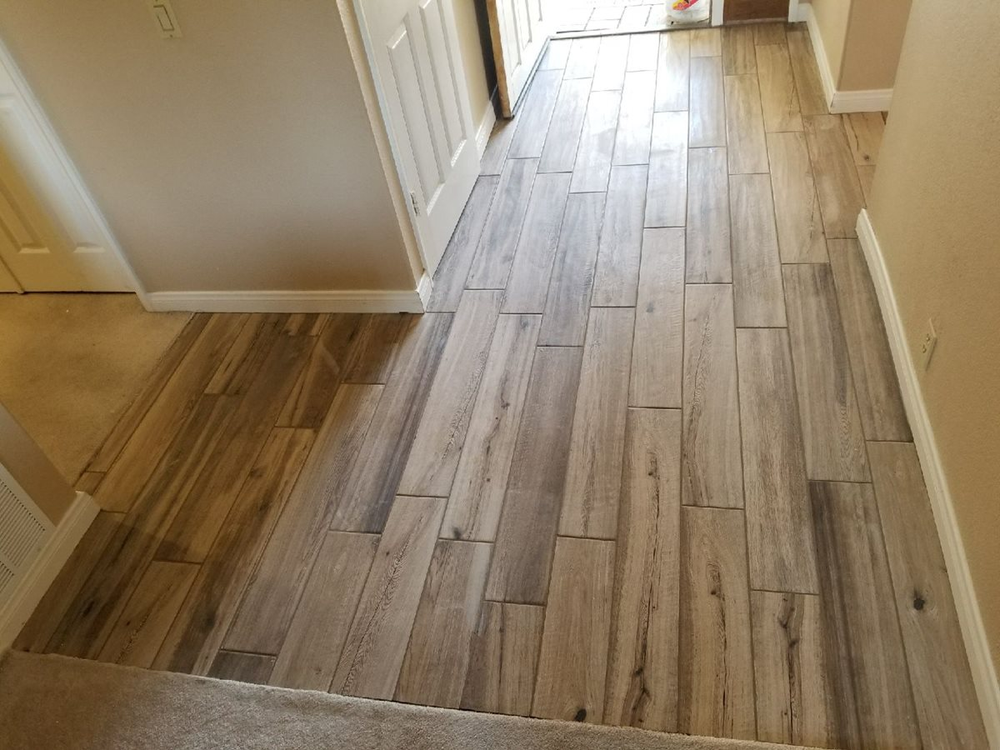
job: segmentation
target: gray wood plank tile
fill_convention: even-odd
[[[687,112],[664,112],[653,114],[653,120],[646,199],[646,211],[644,225],[648,227],[681,227],[685,225],[687,204],[688,181],[688,152],[687,145],[688,129]]]
[[[634,306],[636,302],[647,183],[647,167],[643,165],[612,168],[605,205],[591,306]]]
[[[686,245],[686,282],[691,283],[728,283],[733,280],[730,244],[730,205],[726,150],[721,148],[710,149],[693,149],[689,150]]]
[[[577,154],[571,186],[571,192],[604,192],[607,188],[612,161],[621,95],[619,91],[592,92],[589,100]]]
[[[786,314],[782,291],[781,267],[774,216],[774,208],[769,175],[731,175],[730,180],[730,194],[732,221],[732,264],[737,326],[785,326]]]

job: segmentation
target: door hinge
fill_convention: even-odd
[[[417,197],[415,192],[410,191],[410,198],[412,207],[415,215],[420,216],[421,212]]]

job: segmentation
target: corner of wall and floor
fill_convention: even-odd
[[[875,288],[904,402],[937,528],[980,706],[991,747],[1000,748],[1000,686],[961,534],[951,493],[924,398],[889,274],[879,242],[867,210],[863,209],[858,218],[857,233]]]

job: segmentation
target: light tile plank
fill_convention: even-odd
[[[752,75],[724,76],[726,127],[728,142],[728,162],[730,174],[766,173],[769,169],[761,105],[761,99],[757,76]]]
[[[792,27],[787,33],[787,42],[791,64],[802,115],[828,115],[827,103],[818,71],[816,60],[805,24]]]
[[[506,313],[543,313],[554,260],[558,244],[567,202],[571,176],[567,174],[538,174],[536,182],[518,243],[502,308]]]
[[[547,132],[556,103],[562,77],[562,70],[536,71],[526,94],[526,98],[518,114],[522,121],[519,125],[511,142],[508,158],[537,158],[541,156]]]
[[[594,78],[596,64],[600,45],[600,37],[584,37],[573,39],[568,58],[564,70],[564,79]]]
[[[399,497],[390,513],[330,687],[330,692],[371,698],[392,699],[435,545],[446,502],[437,498]]]
[[[847,113],[843,121],[849,145],[856,165],[861,166],[876,165],[884,130],[885,124],[881,113],[877,112]]]
[[[640,30],[644,29],[648,21],[650,14],[651,6],[645,5],[631,5],[625,7],[618,29]]]
[[[827,264],[784,265],[785,288],[796,386],[801,417],[808,478],[817,480],[868,481],[869,473],[863,433],[847,349],[838,309],[832,271]]]
[[[781,265],[775,223],[774,207],[769,175],[734,175],[730,177],[730,193],[733,233],[732,249],[733,279],[737,326],[786,326],[786,313],[782,288]]]
[[[427,308],[427,312],[454,312],[457,308],[498,186],[499,177],[485,175],[479,177],[435,274],[430,301]]]
[[[803,133],[768,133],[767,143],[771,172],[771,183],[780,258],[783,263],[827,262],[827,250],[821,212],[813,178],[806,139]]]
[[[502,315],[498,322],[468,429],[465,444],[451,491],[442,529],[442,536],[458,539],[491,541],[495,538],[533,359],[540,323],[539,316]]]
[[[621,472],[633,330],[635,314],[632,308],[593,308],[590,315],[572,431],[572,435],[559,531],[564,535],[595,538],[614,539],[617,532],[617,518],[621,484]]]
[[[351,462],[343,466],[348,478],[339,488],[339,503],[330,525],[332,529],[345,531],[380,532],[389,513],[435,373],[449,334],[452,316],[444,314],[425,314],[410,331],[406,339],[402,342],[396,366],[383,392],[362,444]]]
[[[268,684],[284,687],[326,691],[329,687],[375,555],[379,539],[378,535],[328,532],[323,540],[284,639]]]
[[[817,593],[817,581],[806,475],[798,413],[792,396],[795,386],[786,332],[780,329],[742,329],[737,331],[737,357],[739,365],[739,398],[742,435],[747,531],[751,587],[788,592]]]
[[[467,291],[463,296],[427,398],[397,492],[405,495],[447,497],[451,489],[495,328],[503,296],[501,291]]]
[[[685,30],[659,34],[659,49],[654,110],[658,112],[687,110],[689,101],[690,59],[690,33]]]
[[[571,194],[568,200],[557,252],[545,305],[542,325],[539,336],[539,345],[581,346],[584,340],[598,254],[599,242],[604,211],[605,195],[601,193]]]
[[[219,679],[258,684],[267,684],[276,657],[268,655],[221,651],[215,659],[207,676]]]
[[[649,160],[655,88],[656,73],[652,70],[627,73],[622,95],[612,163],[616,165],[648,164]]]
[[[183,358],[121,449],[117,458],[107,472],[94,498],[103,510],[126,511],[132,507],[176,436],[197,406],[203,392],[247,321],[247,315],[213,315]]]
[[[564,69],[569,56],[570,50],[572,43],[572,39],[553,39],[548,42],[538,70]]]
[[[754,31],[754,41],[756,46],[782,45],[786,45],[786,39],[785,24],[782,22],[769,22],[767,23],[759,23],[751,25]]]
[[[681,511],[681,597],[679,639],[679,731],[688,734],[745,739],[755,738],[755,717],[750,612],[747,578],[746,550],[742,511],[685,507]]]
[[[532,712],[536,717],[596,723],[602,723],[604,707],[608,641],[610,626],[615,547],[614,542],[586,539],[560,538],[556,545],[552,574],[552,592],[548,600]]]
[[[156,669],[206,675],[237,613],[240,596],[250,579],[255,561],[260,558],[312,445],[313,433],[308,429],[274,428],[254,463],[219,536],[201,567],[189,593],[172,624],[152,665]]]
[[[870,205],[876,167],[874,166],[857,166],[857,170],[865,205]]]
[[[559,172],[571,172],[575,162],[590,93],[591,79],[574,79],[564,81],[560,89],[555,108],[539,163],[538,169],[539,173]],[[516,285],[512,278],[507,288],[516,290]]]
[[[690,83],[689,144],[691,148],[726,146],[726,111],[721,57],[696,57],[692,56],[690,63]]]
[[[720,56],[722,52],[721,29],[705,27],[690,29],[691,46],[690,53],[692,57]]]
[[[783,44],[770,44],[756,48],[757,70],[765,131],[770,132],[802,131],[803,127],[798,96],[795,86],[787,47]]]
[[[420,319],[420,315],[400,313],[366,315],[361,332],[351,348],[349,361],[344,382],[352,384],[385,384],[393,371],[404,343],[409,337]],[[456,309],[461,296],[459,292],[454,299]]]
[[[181,332],[158,362],[155,370],[144,384],[140,393],[121,416],[87,466],[88,472],[107,472],[130,439],[165,386],[170,380],[175,370],[186,357],[189,350],[200,337],[213,316],[204,312],[193,315]]]
[[[510,472],[486,593],[488,599],[520,603],[546,603],[552,552],[556,534],[570,444],[570,430],[578,387],[581,358],[580,348],[548,348],[540,347],[536,351]]]
[[[481,160],[480,175],[497,176],[501,174],[506,163],[508,151],[520,119],[498,119],[494,127]]]
[[[396,689],[395,700],[424,705],[458,708],[461,700],[469,661],[469,643],[479,621],[483,592],[490,562],[491,544],[441,539],[436,545],[423,591]]]
[[[874,494],[869,484],[813,482],[810,486],[820,577],[820,598],[832,692],[837,712],[836,747],[869,747],[916,748],[922,747],[894,600],[894,594]]]
[[[484,601],[478,625],[470,641],[470,654],[465,685],[460,706],[464,709],[484,712],[528,716],[531,710],[545,611],[541,606],[513,604],[490,601]]]
[[[630,37],[626,35],[613,35],[600,37],[600,45],[594,73],[592,91],[622,90],[628,58]]]
[[[863,430],[868,440],[894,441],[908,441],[912,439],[876,294],[862,251],[856,240],[830,240],[829,245],[830,258],[855,387]]]
[[[760,741],[814,747],[834,747],[836,716],[829,688],[823,633],[823,623],[818,596],[758,591],[751,591],[751,597],[758,736]]]
[[[744,506],[740,451],[740,427],[732,288],[727,285],[688,285],[686,289],[684,320],[683,395],[683,502],[688,505],[739,508]]]
[[[630,41],[627,65],[627,71],[631,72],[638,71],[655,71],[657,67],[659,44],[659,34],[653,33],[630,34]]]
[[[538,163],[538,159],[509,159],[505,165],[501,175],[496,197],[492,204],[465,286],[470,289],[503,289],[506,284],[523,220],[526,213]]]
[[[686,282],[691,283],[728,283],[732,281],[732,265],[730,243],[730,207],[726,149],[693,149],[689,151],[686,244]]]
[[[206,465],[209,469],[202,471],[180,501],[175,501],[172,511],[172,521],[163,534],[155,555],[160,559],[200,562],[205,560],[214,542],[226,524],[229,511],[236,502],[244,482],[257,457],[270,438],[271,431],[305,364],[311,348],[317,343],[312,338],[280,336],[262,363],[256,376],[239,401],[227,426],[208,457]],[[334,363],[329,374],[338,380],[339,370]],[[315,389],[322,389],[322,375],[317,375]],[[356,331],[357,320],[351,320],[350,329]]]
[[[855,238],[857,217],[864,204],[864,200],[854,162],[839,115],[825,115],[804,118],[808,145],[827,238]]]
[[[591,302],[591,306],[635,306],[637,292],[647,183],[647,167],[643,165],[613,167],[607,193]]]
[[[571,188],[571,192],[602,192],[606,190],[611,167],[621,96],[620,92],[613,91],[593,92],[589,100],[575,163]]]
[[[17,650],[44,653],[51,638],[103,553],[107,545],[124,519],[124,514],[100,511],[59,572],[11,646]]]
[[[292,621],[297,603],[306,584],[339,500],[346,475],[363,443],[383,391],[382,385],[343,385],[339,390],[326,421],[318,434],[295,487],[243,594],[240,608],[224,641],[225,649],[278,654]]]
[[[627,425],[622,500],[619,523],[604,722],[659,731],[677,731],[677,678],[679,603],[680,520],[680,448],[681,416],[678,410],[656,409],[629,409]]]
[[[97,658],[102,661],[147,668],[151,667],[158,651],[198,572],[198,566],[191,563],[159,561],[154,560],[145,571],[139,584]]]
[[[681,408],[681,400],[684,305],[684,233],[681,228],[671,229],[646,229],[643,233],[643,248],[639,279],[629,392],[629,405],[639,407]]]
[[[313,346],[307,362],[279,414],[276,426],[317,429],[321,426],[338,388],[345,378],[347,367],[351,364],[353,346],[361,337],[365,321],[364,316],[355,314],[337,314],[332,316]]]
[[[946,567],[915,447],[912,443],[869,443],[874,486],[881,518],[895,598],[924,747],[985,748],[989,746],[982,721]]]
[[[724,75],[733,75],[754,74],[757,69],[753,29],[751,25],[746,24],[722,26],[722,52]]]
[[[654,114],[653,119],[646,198],[646,210],[644,223],[645,227],[681,227],[685,225],[688,185],[688,118],[686,112],[664,112]]]

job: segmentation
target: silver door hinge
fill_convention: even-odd
[[[420,216],[421,212],[417,197],[415,192],[411,191],[410,196],[411,204],[415,215]]]

